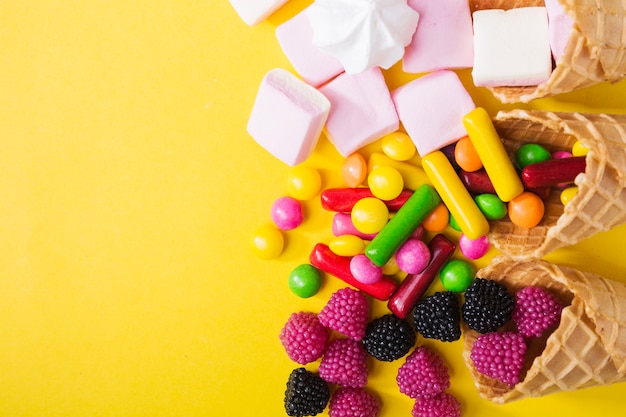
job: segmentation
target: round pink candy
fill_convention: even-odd
[[[403,271],[410,274],[415,274],[423,271],[429,263],[431,258],[431,254],[427,246],[423,241],[416,239],[408,239],[398,250],[396,254],[396,262],[399,268]]]
[[[490,247],[490,244],[487,236],[483,236],[475,240],[469,239],[465,234],[461,234],[459,241],[459,248],[462,254],[467,258],[471,260],[475,260],[480,258],[484,256],[488,251]]]
[[[552,154],[552,158],[555,159],[560,159],[572,157],[572,153],[571,152],[563,151],[557,151],[553,153]]]
[[[281,197],[274,202],[271,209],[271,218],[278,228],[282,230],[291,230],[299,226],[303,221],[303,216],[302,207],[299,201],[291,197]]]
[[[364,284],[373,284],[381,280],[383,276],[382,268],[375,265],[365,254],[358,254],[351,259],[350,266],[350,271],[356,280]]]

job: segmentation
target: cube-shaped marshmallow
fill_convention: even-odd
[[[550,44],[554,60],[557,61],[563,54],[566,46],[569,40],[574,21],[572,17],[567,13],[559,0],[544,0],[548,15],[548,21],[550,36]]]
[[[278,68],[269,71],[263,79],[259,88],[247,126],[248,133],[264,148],[286,164],[294,166],[306,160],[313,152],[328,116],[330,108],[330,102],[323,94],[287,70]]]
[[[473,64],[473,35],[472,20],[468,2],[456,0],[409,0],[408,4],[419,13],[420,19],[411,43],[406,49],[403,59],[403,71],[411,73],[429,72],[444,69],[470,68]]]
[[[326,126],[326,135],[342,156],[347,156],[387,134],[397,130],[399,126],[399,120],[391,96],[380,68],[376,67],[358,74],[342,74],[319,89],[331,101],[331,109]]]
[[[399,117],[406,131],[415,144],[418,151],[421,156],[442,148],[456,141],[467,134],[462,121],[464,116],[475,108],[473,100],[455,73],[447,70],[441,70],[416,79],[394,90],[392,96]]]
[[[232,6],[243,21],[249,25],[252,26],[256,25],[263,21],[289,0],[229,0]]]
[[[475,85],[492,87],[499,86],[533,86],[547,80],[550,76],[552,68],[552,60],[550,48],[547,12],[545,7],[523,7],[504,11],[499,9],[480,10],[473,13],[474,41],[474,65],[472,73]]]
[[[312,44],[313,34],[313,30],[306,13],[306,9],[276,28],[276,36],[280,46],[288,59],[298,74],[307,82],[316,87],[326,82],[340,73],[344,70],[341,62],[332,56],[322,51]]]

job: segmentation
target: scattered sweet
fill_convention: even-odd
[[[353,340],[360,341],[365,335],[369,311],[369,304],[364,294],[359,291],[349,288],[344,288],[333,293],[327,303],[318,315],[319,322],[328,328],[336,331]]]
[[[490,248],[489,238],[486,235],[474,240],[471,239],[462,233],[459,238],[459,248],[462,254],[467,258],[471,260],[476,260],[481,258],[487,254]]]
[[[398,370],[396,381],[401,392],[414,399],[419,398],[419,399],[432,397],[445,391],[450,387],[450,380],[448,369],[439,356],[432,350],[424,346],[420,346],[415,349],[405,360]]]
[[[389,219],[389,210],[383,201],[374,197],[367,197],[356,202],[350,214],[353,225],[360,233],[369,234],[379,233],[387,223]]]
[[[331,188],[324,190],[321,194],[321,201],[322,207],[326,210],[349,213],[353,209],[355,204],[360,200],[367,197],[375,197],[371,190],[365,187],[358,188]],[[406,202],[413,192],[409,190],[402,190],[398,197],[384,202],[390,212],[398,211]]]
[[[511,222],[518,226],[530,229],[538,225],[543,218],[545,211],[545,206],[541,198],[536,193],[525,191],[510,201],[508,205],[508,215]]]
[[[448,209],[444,203],[439,203],[426,217],[423,221],[422,225],[425,231],[436,233],[442,232],[448,226],[450,214]]]
[[[353,223],[352,218],[350,213],[337,213],[333,216],[332,227],[332,231],[335,236],[352,235],[356,236],[365,240],[372,240],[376,234],[363,233],[356,229]]]
[[[318,194],[321,188],[321,178],[319,172],[314,168],[303,165],[299,165],[289,170],[287,181],[287,186],[290,196],[298,200],[310,200]]]
[[[327,382],[326,382],[316,374],[303,368],[297,368],[291,372],[286,385],[286,389],[284,399],[285,410],[288,416],[300,417],[305,416],[313,416],[323,411],[326,407],[330,399],[330,390]]]
[[[302,207],[299,201],[289,196],[277,198],[273,204],[271,210],[271,216],[272,220],[278,228],[285,231],[295,229],[302,223],[304,219]]]
[[[565,206],[566,205],[577,195],[579,190],[577,186],[571,186],[573,187],[568,187],[561,191],[560,198],[561,203]]]
[[[381,141],[381,145],[383,153],[393,160],[400,161],[406,161],[412,158],[416,152],[416,148],[410,137],[404,132],[398,131],[391,133],[384,136]]]
[[[586,171],[586,157],[582,156],[574,156],[569,158],[552,159],[527,165],[522,170],[521,176],[523,184],[527,188],[555,187],[565,183],[573,183],[577,175]]]
[[[346,234],[337,237],[331,240],[328,244],[328,246],[332,252],[340,256],[352,257],[358,254],[362,253],[365,247],[365,242],[359,237],[354,235]]]
[[[459,168],[468,172],[474,172],[479,170],[484,166],[476,150],[469,137],[465,136],[457,141],[454,147],[454,159]]]
[[[309,312],[300,312],[298,313],[292,313],[287,322],[282,329],[280,333],[280,340],[288,355],[291,360],[302,365],[315,361],[323,356],[329,337],[329,333],[327,329],[320,321],[315,313]]]
[[[383,201],[387,201],[395,199],[400,195],[404,188],[404,182],[402,176],[396,169],[386,166],[381,167],[377,167],[370,172],[367,179],[368,186],[373,195]]]
[[[254,255],[261,259],[267,260],[277,258],[282,253],[284,246],[284,238],[282,232],[275,227],[267,225],[265,225],[258,228],[254,233],[252,238],[251,247]]]
[[[318,370],[319,376],[327,382],[333,384],[346,387],[359,388],[365,387],[368,381],[367,354],[361,343],[352,339],[339,338],[332,341],[328,346],[320,363]]]
[[[353,256],[350,262],[350,270],[355,279],[364,284],[373,284],[379,281],[383,278],[382,268],[374,264],[368,257],[361,253]]]
[[[525,359],[524,357],[527,349],[523,336],[513,332],[493,332],[479,336],[474,343],[472,347],[470,356],[477,371],[510,386],[517,384],[520,379],[520,375]]]
[[[507,322],[511,319],[515,304],[515,300],[514,296],[508,293],[506,286],[495,281],[482,278],[475,278],[472,283],[465,292],[465,300],[461,308],[463,320],[471,329],[483,334],[496,331]]]
[[[243,21],[250,26],[255,26],[263,21],[288,1],[289,0],[229,0],[232,6]]]
[[[492,194],[496,193],[495,189],[488,175],[484,169],[473,172],[460,171],[459,176],[463,184],[471,194],[485,194],[487,193]]]
[[[413,321],[416,331],[425,338],[434,339],[446,342],[450,342],[458,340],[461,336],[460,318],[460,307],[456,294],[450,291],[445,291],[441,292],[437,292],[432,295],[423,298],[415,307],[413,314]]]
[[[446,290],[457,293],[462,293],[470,286],[474,279],[476,271],[470,263],[460,259],[454,259],[449,261],[441,268],[440,279],[443,286]]]
[[[563,306],[557,298],[543,288],[536,286],[528,286],[516,292],[515,297],[515,307],[512,317],[520,334],[526,337],[541,337],[546,331],[559,323]]]
[[[415,403],[412,409],[412,417],[460,417],[462,413],[461,405],[457,399],[452,395],[446,392],[444,392],[432,397],[418,399]]]
[[[317,294],[322,284],[322,277],[320,271],[310,264],[301,264],[291,271],[288,278],[288,285],[292,293],[302,298],[309,298]]]
[[[367,163],[364,158],[360,153],[354,153],[345,158],[341,170],[342,176],[347,186],[350,187],[355,188],[361,185],[365,180],[367,176]]]
[[[572,147],[572,155],[575,156],[585,156],[589,153],[590,149],[586,146],[579,140],[577,140]]]
[[[548,15],[549,27],[549,38],[551,51],[554,61],[558,61],[560,57],[564,54],[574,23],[573,18],[567,13],[559,0],[544,0]]]
[[[522,169],[528,165],[549,160],[552,159],[552,154],[543,146],[539,144],[533,143],[528,143],[524,144],[516,151],[515,160],[518,168]]]
[[[406,321],[392,314],[387,314],[370,321],[367,326],[365,336],[362,341],[367,352],[376,359],[382,361],[391,362],[404,356],[414,347],[416,340],[416,335],[411,325]]]
[[[368,170],[370,171],[378,167],[385,166],[391,167],[397,170],[402,175],[405,187],[409,190],[415,191],[421,186],[425,184],[430,184],[430,181],[421,167],[404,161],[398,161],[391,158],[383,153],[377,152],[373,152],[368,159]]]
[[[378,401],[375,396],[364,390],[359,388],[342,387],[335,391],[332,395],[329,406],[329,417],[352,417],[356,416],[363,417],[378,417],[381,409],[381,405]]]
[[[481,211],[485,217],[489,220],[498,220],[504,218],[507,214],[507,205],[499,199],[497,195],[489,193],[483,193],[485,194],[480,194],[474,197],[474,200]]]
[[[431,253],[426,244],[422,240],[410,238],[401,245],[395,255],[395,261],[399,269],[409,274],[415,274],[423,271],[429,263],[431,258]]]

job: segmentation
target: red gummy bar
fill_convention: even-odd
[[[350,285],[377,299],[384,301],[389,299],[396,289],[396,283],[388,277],[384,277],[379,281],[373,284],[364,284],[355,279],[350,270],[350,258],[338,255],[331,251],[327,245],[318,242],[315,246],[309,258],[310,263],[317,268],[340,279]]]
[[[586,156],[579,156],[573,157],[549,160],[528,165],[524,167],[521,174],[521,178],[525,188],[537,188],[555,186],[560,184],[573,182],[577,175],[585,171],[586,167]]]
[[[356,203],[360,200],[367,197],[375,197],[369,188],[362,187],[360,188],[337,188],[324,190],[321,194],[321,204],[323,208],[330,211],[343,212],[350,212]],[[412,190],[403,190],[399,196],[391,200],[383,201],[390,211],[398,211],[404,204],[412,194]]]
[[[442,234],[437,234],[428,245],[431,252],[431,260],[428,266],[421,272],[417,274],[411,274],[406,277],[389,300],[387,305],[391,312],[401,319],[405,319],[426,291],[438,273],[445,263],[452,255],[456,248],[455,244]]]

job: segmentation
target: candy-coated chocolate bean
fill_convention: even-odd
[[[479,259],[486,255],[490,248],[490,244],[487,236],[483,236],[475,240],[469,239],[465,234],[461,234],[459,241],[459,248],[462,254],[467,258],[471,260]]]
[[[423,228],[427,231],[431,232],[436,233],[443,231],[448,225],[449,221],[449,211],[444,203],[440,203],[424,220],[422,223]]]
[[[572,149],[572,155],[575,156],[585,156],[589,153],[589,148],[588,148],[579,141],[576,141],[573,146]]]
[[[554,159],[529,165],[522,170],[522,180],[526,188],[550,187],[565,183],[569,183],[573,182],[577,175],[584,172],[586,168],[586,156],[577,157]]]
[[[370,234],[362,233],[355,228],[352,222],[351,214],[346,213],[337,213],[333,216],[332,229],[332,233],[336,236],[353,235],[365,240],[372,240],[376,234]]]
[[[256,256],[261,259],[273,259],[278,257],[282,253],[284,245],[284,237],[280,230],[272,226],[265,225],[258,228],[254,233],[252,239],[252,250],[255,255]]]
[[[351,257],[363,252],[365,247],[365,243],[362,239],[357,236],[349,234],[345,234],[337,237],[331,240],[328,245],[331,250],[336,254],[342,256],[347,256]]]
[[[544,214],[545,208],[543,201],[536,194],[526,191],[521,194],[510,201],[508,205],[508,214],[511,222],[521,227],[528,228],[536,227],[542,219]]]
[[[421,272],[416,274],[409,274],[402,282],[396,291],[392,295],[387,304],[389,310],[399,318],[405,319],[409,314],[426,291],[437,275],[441,268],[452,255],[456,249],[456,245],[442,234],[437,234],[430,242],[428,246],[431,253],[431,260],[427,267]]]
[[[459,232],[462,232],[461,228],[456,220],[452,214],[450,214],[449,224],[451,228]]]
[[[484,166],[476,150],[469,137],[463,137],[456,143],[454,156],[456,162],[461,169],[468,172],[474,172],[479,170]]]
[[[273,203],[271,210],[271,218],[278,228],[282,230],[292,230],[299,226],[303,221],[303,214],[302,207],[299,201],[291,197],[286,196],[278,199]]]
[[[571,187],[565,188],[565,189],[561,191],[560,198],[561,203],[565,206],[566,205],[578,194],[578,188],[577,186],[573,186]]]
[[[490,220],[497,220],[501,219],[505,217],[507,213],[507,209],[506,204],[499,199],[497,195],[493,194],[481,194],[474,197],[474,199],[479,208],[486,218]]]
[[[360,186],[365,180],[367,176],[367,164],[364,157],[358,153],[353,153],[344,160],[341,171],[344,181],[348,187],[354,188]]]
[[[441,201],[435,190],[429,185],[423,185],[415,191],[405,204],[391,219],[370,243],[366,246],[365,253],[375,265],[381,266],[385,264],[423,221],[424,219]]]
[[[321,188],[321,178],[319,173],[316,169],[303,165],[299,165],[292,168],[288,173],[287,184],[288,191],[290,196],[298,200],[308,200],[316,196],[319,192]]]
[[[442,268],[440,274],[440,279],[443,286],[446,290],[458,293],[464,292],[471,284],[475,276],[475,270],[472,265],[465,261],[457,259],[454,259],[447,262]]]
[[[320,289],[322,282],[322,276],[319,270],[312,265],[308,264],[301,264],[292,270],[289,275],[288,282],[288,286],[293,293],[299,297],[304,298],[309,298],[316,294]]]
[[[408,162],[398,161],[393,160],[384,154],[379,152],[373,152],[368,159],[368,171],[370,172],[376,168],[382,166],[389,166],[397,170],[401,175],[403,179],[405,188],[411,190],[415,190],[424,184],[430,184],[430,181],[424,172],[424,170],[420,167]]]
[[[378,233],[387,223],[389,219],[389,211],[384,202],[377,198],[369,197],[360,200],[355,204],[351,212],[351,219],[355,228],[362,233],[369,234]]]
[[[350,265],[350,270],[355,279],[364,284],[373,284],[379,281],[383,277],[382,268],[374,264],[363,254],[359,254],[351,258]]]
[[[411,138],[406,133],[397,131],[384,136],[381,141],[382,149],[383,153],[392,159],[398,161],[406,161],[412,158],[416,152],[416,148]]]
[[[462,182],[469,192],[475,194],[482,194],[486,193],[495,194],[495,189],[487,173],[484,169],[473,172],[460,171],[459,174]]]
[[[344,257],[334,254],[326,244],[317,243],[313,249],[309,257],[310,263],[317,268],[340,279],[346,283],[381,301],[387,301],[396,290],[396,284],[392,279],[385,277],[373,284],[364,284],[355,279],[350,270],[350,263],[351,259],[348,257]]]
[[[574,155],[570,152],[564,151],[556,151],[551,154],[553,160],[554,159],[559,159],[572,157]]]
[[[526,166],[532,164],[549,160],[553,157],[551,154],[546,148],[539,144],[533,143],[526,143],[519,148],[516,152],[516,162],[519,169],[522,169]]]
[[[402,244],[396,253],[395,257],[398,267],[403,271],[410,274],[415,274],[423,271],[430,262],[431,254],[427,246],[423,241],[414,239],[409,239],[403,244]]]
[[[385,201],[392,200],[398,197],[404,188],[404,182],[400,173],[394,168],[387,166],[382,166],[374,169],[368,174],[368,185],[373,195],[378,198]]]
[[[351,212],[355,204],[361,199],[374,196],[369,188],[333,188],[322,191],[321,196],[321,203],[323,208],[330,211],[345,212]],[[400,209],[413,193],[411,190],[406,189],[402,191],[397,198],[384,202],[390,212],[394,212]]]
[[[449,161],[441,151],[436,151],[423,156],[422,163],[427,174],[431,179],[441,198],[458,223],[464,233],[472,238],[477,238],[486,234],[489,230],[489,226],[488,222],[459,178]]]
[[[478,107],[463,117],[463,123],[470,138],[499,197],[502,201],[507,202],[524,191],[524,187],[496,130],[486,110],[480,107]]]
[[[384,265],[381,267],[384,275],[390,276],[398,273],[401,271],[400,268],[397,263],[395,256],[392,256],[388,262]]]

